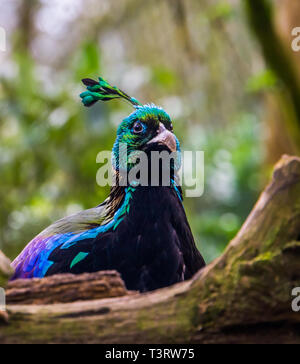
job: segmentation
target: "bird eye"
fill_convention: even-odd
[[[132,129],[134,134],[138,134],[142,133],[144,129],[142,124],[139,122],[135,122]]]
[[[173,131],[173,126],[172,121],[169,126],[170,131]]]

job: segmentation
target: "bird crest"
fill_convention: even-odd
[[[143,106],[138,100],[130,96],[115,86],[112,86],[106,81],[103,78],[99,77],[99,82],[88,78],[82,80],[83,84],[87,87],[87,91],[86,91],[79,95],[82,99],[83,104],[87,107],[94,105],[98,101],[109,101],[115,99],[122,99],[130,103],[134,107]]]

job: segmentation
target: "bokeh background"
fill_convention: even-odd
[[[100,75],[142,101],[155,103],[164,107],[174,119],[175,132],[181,141],[183,150],[205,150],[205,194],[200,198],[186,199],[185,204],[189,220],[200,250],[208,262],[220,255],[228,243],[235,235],[251,210],[270,175],[274,163],[284,153],[299,154],[300,113],[296,102],[299,95],[299,54],[291,52],[291,28],[300,25],[300,0],[146,0],[0,0],[0,24],[7,32],[7,51],[0,54],[0,248],[13,259],[29,241],[49,224],[62,217],[100,204],[106,197],[110,190],[96,185],[96,174],[99,167],[96,163],[97,152],[111,149],[118,123],[131,112],[130,106],[120,102],[101,103],[90,109],[83,108],[78,95],[83,91],[80,79]]]

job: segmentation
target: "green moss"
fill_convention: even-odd
[[[270,261],[274,259],[274,257],[278,255],[278,252],[273,252],[269,251],[264,253],[263,253],[258,256],[254,259],[253,263],[262,262],[266,261]]]

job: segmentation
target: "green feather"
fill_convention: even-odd
[[[89,253],[79,252],[81,253],[78,253],[71,263],[70,268],[71,269],[77,264],[81,261],[86,258]]]
[[[142,104],[136,99],[128,95],[115,86],[111,86],[107,81],[100,77],[98,82],[91,79],[83,79],[82,81],[87,88],[88,91],[81,93],[80,96],[84,105],[88,107],[93,105],[98,101],[109,101],[115,99],[123,99],[128,102],[135,107]]]

